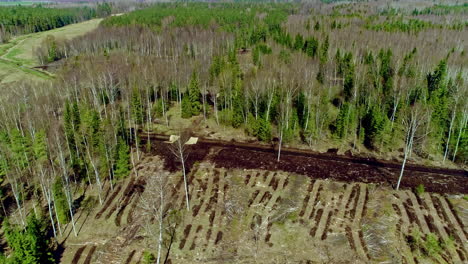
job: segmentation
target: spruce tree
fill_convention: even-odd
[[[121,139],[119,139],[116,147],[115,160],[115,166],[114,175],[116,179],[122,179],[129,175],[130,171],[130,159],[129,146]]]
[[[144,120],[144,116],[143,105],[142,105],[139,91],[135,88],[134,88],[132,93],[131,104],[131,109],[132,117],[135,123],[138,124],[142,124]]]
[[[189,96],[185,95],[184,95],[181,102],[182,106],[181,105],[182,110],[181,117],[184,118],[188,118],[192,117],[192,110],[190,101]]]
[[[49,263],[51,264],[55,262],[52,256],[51,250],[49,249],[48,242],[46,238],[46,229],[43,223],[37,218],[35,214],[31,214],[28,218],[27,224],[24,229],[13,226],[7,221],[4,222],[5,238],[10,248],[12,249],[10,257],[8,259],[8,263],[15,264],[30,264]]]
[[[202,107],[201,104],[201,96],[198,77],[197,73],[194,71],[191,78],[189,86],[189,96],[191,108],[191,116],[199,115]]]
[[[52,191],[54,198],[54,203],[55,209],[57,213],[57,216],[61,224],[64,224],[69,222],[70,221],[70,217],[67,199],[64,190],[63,184],[61,179],[57,178],[52,187]]]
[[[37,162],[41,164],[47,161],[48,160],[47,147],[45,131],[44,130],[40,130],[40,131],[36,133],[33,143],[33,148],[34,156]]]

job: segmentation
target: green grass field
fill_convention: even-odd
[[[40,46],[43,41],[48,35],[52,35],[58,39],[70,39],[74,37],[82,35],[96,28],[102,19],[94,19],[84,22],[70,25],[48,31],[23,35],[13,39],[8,43],[0,45],[0,85],[27,79],[37,81],[50,79],[51,75],[45,72],[39,71],[31,68],[39,64],[34,54],[34,50]]]

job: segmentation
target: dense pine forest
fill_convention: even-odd
[[[109,15],[111,12],[111,7],[109,3],[105,3],[103,4],[98,4],[96,8],[90,7],[62,8],[52,8],[42,7],[41,5],[33,7],[20,6],[0,7],[0,42],[6,42],[13,36],[29,33],[39,32],[61,27],[70,24],[75,23],[97,17],[101,17]]]
[[[80,202],[81,208],[104,204],[106,186],[110,188],[127,178],[152,142],[137,133],[178,133],[187,127],[177,126],[199,120],[216,129],[231,129],[245,138],[255,138],[263,144],[279,145],[277,157],[281,161],[281,145],[307,149],[335,148],[368,157],[446,167],[465,167],[468,161],[468,43],[467,3],[453,6],[436,5],[419,9],[378,6],[373,3],[330,4],[326,3],[179,3],[157,4],[121,15],[104,18],[97,30],[70,40],[49,38],[34,52],[39,62],[60,64],[53,81],[45,83],[18,82],[3,90],[0,99],[0,167],[2,232],[6,245],[0,263],[55,263],[51,253],[57,249],[56,238],[61,236],[64,225],[71,226],[71,236],[78,234],[75,216],[77,210],[76,197],[91,187],[97,194]],[[0,7],[0,40],[8,42],[9,36],[47,30],[110,13],[110,5],[104,4],[94,8]]]

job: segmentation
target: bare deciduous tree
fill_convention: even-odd
[[[166,192],[168,188],[168,173],[162,172],[157,172],[149,177],[146,184],[145,191],[142,196],[140,205],[143,210],[146,231],[150,238],[156,238],[157,244],[157,264],[159,264],[161,260],[161,255],[163,242],[164,228],[163,224],[167,209],[168,199]]]
[[[190,210],[189,199],[189,192],[186,171],[186,162],[188,154],[188,149],[186,144],[190,137],[188,132],[183,133],[181,132],[178,136],[176,140],[170,145],[169,144],[169,149],[180,162],[182,166],[182,168],[184,183],[186,200],[186,204],[187,210]]]

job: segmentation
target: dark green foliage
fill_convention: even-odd
[[[459,14],[468,14],[468,3],[462,3],[464,4],[448,5],[436,4],[430,7],[427,7],[421,10],[415,9],[412,11],[412,15],[416,16],[417,15],[438,15]]]
[[[88,7],[78,8],[47,8],[39,6],[35,7],[16,6],[14,7],[0,7],[0,24],[5,31],[14,34],[21,34],[45,31],[92,18],[96,16],[96,10]]]
[[[50,63],[51,62],[53,62],[62,58],[62,57],[57,48],[57,43],[55,37],[51,35],[47,36],[44,42],[44,44],[47,48],[48,46],[46,61]]]
[[[400,32],[416,33],[428,28],[434,28],[438,26],[435,24],[421,20],[417,19],[410,19],[405,21],[402,17],[395,19],[376,24],[367,23],[366,28],[373,30],[380,31],[395,32],[402,31]]]
[[[256,46],[261,53],[262,54],[271,54],[272,52],[271,46],[270,48],[267,44],[262,44],[264,43],[260,44],[259,44]]]
[[[29,159],[31,155],[30,152],[30,147],[31,145],[28,138],[22,135],[20,130],[14,129],[10,132],[10,148],[12,157],[14,165],[19,167],[20,168],[26,168],[29,164]]]
[[[311,57],[315,57],[316,56],[319,45],[319,44],[318,40],[312,37],[312,38],[307,39],[304,44],[305,53],[309,56]]]
[[[141,96],[138,90],[136,89],[134,89],[132,93],[131,104],[131,109],[132,117],[135,123],[138,124],[142,124],[144,120],[144,111],[143,106],[141,100]]]
[[[261,65],[260,64],[260,52],[259,48],[254,48],[252,51],[252,56],[253,64],[257,66]]]
[[[429,96],[429,104],[434,108],[433,112],[431,116],[431,121],[434,126],[434,130],[431,135],[434,139],[436,144],[439,145],[444,137],[444,134],[448,131],[449,107],[449,93],[447,87],[447,71],[446,60],[442,60],[434,71],[435,72],[427,74],[427,81]]]
[[[156,258],[153,253],[146,251],[145,251],[143,255],[143,264],[154,264],[156,262]]]
[[[96,15],[99,17],[105,17],[111,15],[112,11],[112,4],[108,2],[104,2],[102,3],[98,3],[96,10]]]
[[[324,84],[325,80],[325,76],[324,67],[323,63],[320,63],[319,65],[319,69],[316,76],[317,81],[321,84]]]
[[[225,61],[224,61],[223,57],[219,56],[214,56],[213,59],[212,63],[209,70],[210,76],[210,83],[212,83],[214,79],[218,77],[222,71],[225,65]]]
[[[304,46],[304,40],[302,35],[298,34],[297,34],[295,38],[294,45],[294,49],[297,50],[302,50]]]
[[[351,123],[353,115],[352,110],[349,103],[344,103],[341,108],[337,118],[335,122],[335,135],[336,135],[340,138],[346,138]]]
[[[198,76],[198,74],[194,71],[191,78],[188,90],[189,90],[189,96],[191,108],[191,116],[194,116],[199,115],[202,108],[201,101],[201,97],[200,86]]]
[[[383,50],[382,49],[379,53],[380,65],[380,72],[382,87],[384,94],[386,95],[392,90],[393,86],[393,82],[394,70],[392,66],[392,51],[389,49],[385,51]]]
[[[269,142],[271,139],[271,127],[270,123],[263,118],[259,117],[261,118],[255,119],[250,113],[248,120],[248,125],[246,129],[248,134],[257,137],[259,141]]]
[[[287,64],[291,63],[291,55],[289,51],[285,50],[281,50],[279,54],[279,58],[283,63]]]
[[[375,107],[373,107],[367,112],[362,121],[362,125],[364,129],[365,133],[364,142],[365,146],[369,148],[377,148],[376,144],[384,129],[387,118],[384,114]]]
[[[431,96],[434,91],[435,91],[439,89],[443,90],[445,88],[445,84],[447,71],[447,64],[446,59],[442,60],[434,71],[433,73],[429,73],[427,76],[427,80],[428,90]]]
[[[354,70],[350,71],[345,75],[345,77],[343,87],[344,90],[345,100],[348,101],[351,99],[354,87]],[[355,67],[351,68],[354,69],[354,68]]]
[[[115,179],[119,180],[124,178],[129,175],[130,171],[130,150],[128,145],[121,139],[119,139],[117,143],[116,149],[115,152],[115,164],[114,175]]]
[[[328,52],[330,43],[329,42],[329,37],[327,34],[327,38],[326,36],[325,40],[320,47],[320,59],[321,63],[326,63],[328,60]]]
[[[42,130],[36,133],[33,143],[33,148],[34,156],[37,162],[40,164],[47,162],[48,158],[48,154],[46,138],[45,132],[46,131]]]
[[[181,117],[184,118],[188,118],[192,117],[192,110],[190,100],[188,96],[186,95],[184,95],[181,102],[182,106],[181,105],[182,110]]]
[[[158,99],[154,102],[153,109],[154,116],[159,118],[163,116],[164,112],[165,114],[169,108],[169,106],[166,101],[161,99]]]
[[[105,26],[110,26],[136,24],[158,27],[162,26],[162,20],[166,17],[173,16],[172,26],[180,27],[188,25],[198,25],[203,27],[207,27],[214,22],[220,26],[222,30],[230,32],[236,32],[242,30],[246,30],[253,25],[260,25],[265,24],[271,29],[286,19],[288,13],[291,8],[291,4],[274,4],[232,3],[168,3],[166,4],[159,4],[152,7],[133,12],[120,16],[111,17],[102,22]],[[250,35],[249,42],[256,43],[265,39],[265,29],[261,27],[257,27]],[[256,14],[267,13],[267,16],[261,21]],[[248,8],[250,12],[245,12]]]
[[[61,178],[57,178],[53,185],[52,192],[53,192],[54,200],[54,204],[60,224],[65,224],[69,222],[70,220],[69,207],[62,182]]]
[[[19,227],[11,226],[9,222],[5,220],[4,225],[5,237],[9,246],[12,250],[10,257],[7,259],[7,263],[16,264],[26,264],[55,263],[50,249],[48,245],[48,241],[46,238],[46,229],[44,224],[33,214],[28,218],[26,227],[23,229]]]

